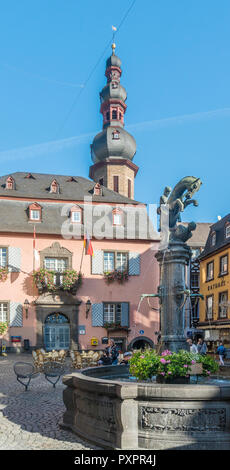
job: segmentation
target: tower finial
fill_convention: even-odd
[[[114,43],[113,42],[111,48],[112,46],[112,54],[115,55],[115,52],[116,44]]]

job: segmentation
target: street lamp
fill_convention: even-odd
[[[24,302],[24,307],[26,315],[26,320],[28,318],[28,314],[29,302],[26,298]]]
[[[91,308],[91,302],[89,298],[86,303],[86,317],[87,319]]]

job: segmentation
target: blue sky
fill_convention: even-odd
[[[111,51],[112,25],[119,26],[129,7],[133,5],[115,37],[117,55],[122,59],[122,83],[128,94],[125,119],[126,129],[134,135],[137,143],[137,152],[133,161],[140,167],[135,186],[135,198],[146,203],[157,203],[165,185],[174,186],[183,176],[192,175],[202,178],[203,184],[197,196],[199,203],[199,208],[189,207],[182,219],[215,223],[218,215],[224,216],[229,213],[230,97],[230,40],[229,36],[230,0],[207,0],[187,2],[183,0],[135,0],[118,0],[114,3],[103,0],[94,1],[90,0],[9,0],[0,4],[0,41],[1,45],[0,62],[0,171],[1,175],[19,171],[24,171],[87,176],[91,165],[90,146],[94,135],[102,129],[102,118],[99,112],[99,92],[105,84],[105,62]],[[90,75],[86,87],[82,87]]]

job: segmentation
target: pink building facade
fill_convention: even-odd
[[[126,110],[126,91],[120,83],[121,71],[121,61],[115,54],[115,44],[113,51],[106,63],[107,84],[100,93],[103,130],[94,138],[91,150],[93,164],[90,168],[90,179],[75,176],[35,173],[14,173],[0,177],[0,322],[8,322],[9,328],[4,338],[7,347],[11,349],[23,347],[53,349],[102,349],[110,337],[114,338],[122,351],[156,343],[159,329],[159,318],[158,303],[156,299],[151,300],[151,307],[145,299],[139,306],[141,293],[156,293],[159,282],[159,270],[155,256],[159,243],[159,234],[155,232],[149,219],[145,205],[134,200],[134,180],[139,168],[132,161],[136,151],[135,139],[124,129],[124,114]],[[71,288],[67,288],[69,276],[82,276],[82,283],[76,282]],[[94,255],[87,254],[87,244],[84,248],[84,237],[91,240]],[[37,273],[41,282],[35,282],[33,273]],[[52,286],[48,283],[51,275]]]

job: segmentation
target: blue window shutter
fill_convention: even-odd
[[[8,266],[9,272],[20,272],[21,266],[21,248],[15,247],[9,247],[8,250]]]
[[[22,327],[23,325],[23,307],[20,303],[14,302],[10,302],[10,327]]]
[[[92,274],[103,274],[104,270],[103,265],[103,259],[104,259],[103,255],[103,251],[101,250],[95,250],[94,252],[94,256],[92,256]]]
[[[129,304],[128,302],[125,302],[121,303],[122,308],[121,309],[121,326],[129,326]]]
[[[92,326],[96,327],[103,326],[104,322],[103,305],[103,303],[94,303],[96,304],[92,304]]]
[[[140,275],[140,253],[134,252],[129,252],[129,275]]]

